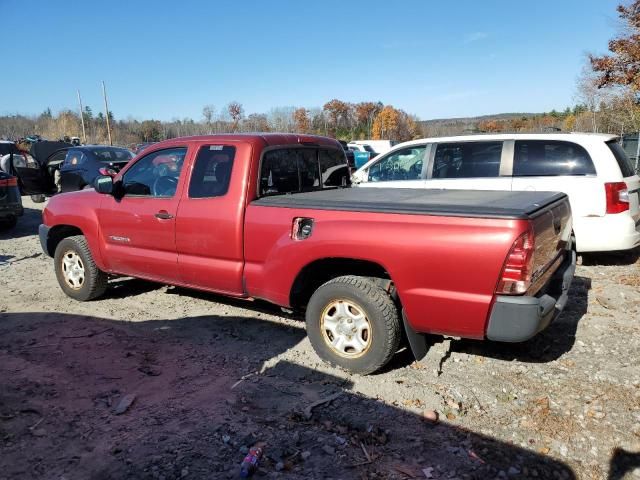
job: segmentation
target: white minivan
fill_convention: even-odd
[[[384,187],[407,188],[542,191],[561,191],[568,194],[572,208],[574,232],[577,252],[588,252],[627,250],[640,245],[640,181],[616,136],[603,134],[565,133],[539,134],[490,134],[420,139],[396,145],[392,150],[371,160],[354,173],[352,180],[359,187]]]

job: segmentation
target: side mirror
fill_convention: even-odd
[[[103,194],[113,194],[114,186],[112,177],[108,175],[100,175],[95,179],[94,184],[94,188],[96,192]]]

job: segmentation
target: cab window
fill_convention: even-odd
[[[125,195],[167,198],[174,197],[187,150],[186,148],[174,148],[153,152],[139,160],[123,175],[122,184]]]
[[[190,182],[189,193],[189,198],[210,198],[225,195],[229,188],[231,173],[235,156],[236,148],[233,146],[209,145],[201,148],[197,155]]]
[[[422,174],[426,145],[417,145],[396,151],[382,159],[369,168],[369,182],[375,182],[405,180],[416,180],[422,178]]]

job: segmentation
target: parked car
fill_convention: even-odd
[[[79,190],[92,187],[94,179],[100,174],[100,170],[104,168],[109,169],[116,173],[130,161],[134,155],[129,149],[117,147],[96,145],[85,145],[87,146],[73,147],[68,149],[59,170],[60,171],[59,192],[67,192]]]
[[[99,176],[94,189],[52,197],[44,211],[39,233],[43,250],[52,257],[59,285],[68,297],[85,302],[105,294],[109,275],[125,275],[247,299],[262,299],[305,314],[307,333],[319,357],[354,372],[369,373],[378,370],[397,352],[404,330],[416,355],[426,353],[426,333],[505,341],[525,341],[546,326],[564,306],[575,267],[575,254],[571,249],[571,212],[566,194],[543,192],[501,192],[347,189],[349,174],[343,149],[337,141],[323,137],[285,134],[245,134],[177,138],[153,145],[114,176]],[[162,173],[154,163],[159,156],[176,156],[178,169]]]
[[[365,145],[369,147],[377,154],[382,154],[387,152],[397,144],[397,141],[387,140],[378,140],[368,139],[366,140],[353,140],[349,142],[349,146]]]
[[[57,193],[58,189],[57,182],[57,173],[70,145],[66,142],[42,140],[31,144],[30,153],[31,161],[27,161],[26,165],[14,165],[14,175],[18,177],[18,184],[23,195],[31,195],[32,200],[37,203],[45,202],[45,196]]]
[[[91,145],[75,147],[65,142],[40,141],[31,145],[31,152],[34,162],[24,167],[16,167],[16,171],[23,194],[31,195],[34,202],[43,202],[46,195],[52,195],[56,193],[73,191],[82,189],[92,185],[94,179],[99,173],[102,168],[112,169],[115,173],[133,157],[133,153],[129,150],[124,148],[98,145]]]
[[[15,143],[11,141],[0,141],[0,170],[8,174],[14,174],[14,166],[21,166],[26,165],[27,159],[23,152],[20,151]]]
[[[513,134],[481,135],[424,139],[403,143],[360,168],[353,176],[353,181],[363,187],[496,190],[529,191],[562,191],[568,194],[573,212],[575,241],[577,252],[590,252],[627,250],[640,245],[640,179],[635,173],[616,136],[600,134]]]
[[[20,192],[18,187],[17,178],[4,172],[0,172],[0,230],[10,229],[16,226],[18,217],[22,216],[24,211],[21,200]]]
[[[352,174],[356,171],[356,165],[354,156],[354,152],[348,146],[346,141],[340,140],[339,141],[339,142],[343,148],[347,161],[347,163]]]

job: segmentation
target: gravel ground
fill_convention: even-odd
[[[64,296],[56,282],[51,259],[42,255],[36,233],[42,207],[25,199],[26,213],[15,230],[0,236],[0,479],[237,478],[245,451],[257,442],[265,442],[265,454],[256,477],[303,479],[507,478],[596,479],[640,479],[640,264],[638,254],[585,258],[579,266],[566,312],[544,332],[525,344],[509,345],[435,337],[427,358],[415,363],[405,349],[381,373],[362,378],[323,365],[305,338],[303,323],[266,304],[232,301],[220,297],[129,279],[114,280],[106,298],[90,303],[77,303]]]

